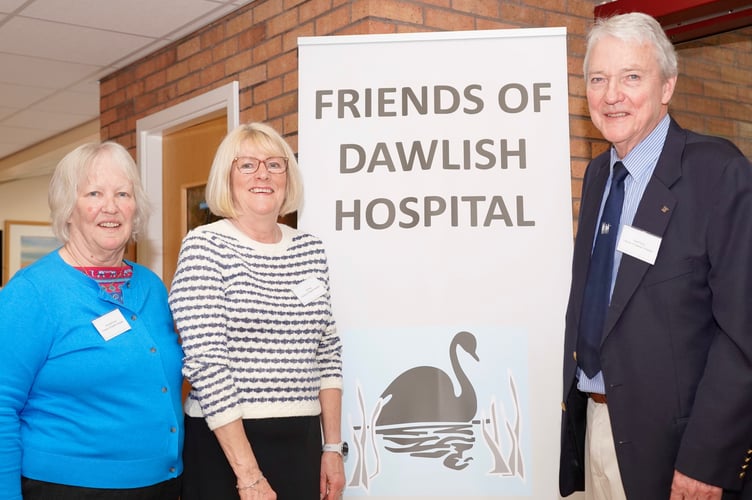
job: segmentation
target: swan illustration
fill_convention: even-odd
[[[469,422],[475,416],[477,409],[477,400],[474,388],[460,366],[457,350],[459,346],[477,361],[479,361],[476,351],[477,341],[474,335],[466,331],[461,331],[454,336],[449,349],[451,365],[460,387],[460,395],[455,395],[453,382],[447,373],[438,368],[430,366],[420,366],[409,369],[401,374],[383,391],[381,398],[386,401],[376,422],[376,426],[422,422]]]

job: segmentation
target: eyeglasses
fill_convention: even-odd
[[[259,168],[261,164],[264,164],[267,171],[271,174],[282,174],[287,170],[288,164],[288,158],[284,157],[268,157],[267,159],[263,160],[251,157],[237,157],[232,160],[236,165],[239,172],[248,175],[255,173]]]

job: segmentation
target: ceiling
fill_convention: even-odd
[[[0,162],[39,143],[96,120],[99,115],[99,79],[187,35],[253,0],[0,0]]]

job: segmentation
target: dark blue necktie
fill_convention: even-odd
[[[629,173],[621,162],[615,162],[610,189],[602,214],[588,270],[581,313],[577,347],[577,356],[578,364],[589,378],[593,378],[601,370],[600,361],[600,349],[606,312],[609,304],[616,241],[624,198],[624,180]]]

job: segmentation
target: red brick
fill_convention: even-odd
[[[314,36],[315,27],[313,22],[309,22],[287,33],[283,34],[282,39],[282,52],[285,52],[297,49],[298,45],[298,37],[307,37]]]
[[[311,0],[301,4],[298,10],[299,14],[299,22],[302,24],[319,17],[325,13],[330,11],[332,7],[332,3],[331,0]],[[354,0],[355,3],[358,0]]]
[[[201,80],[199,75],[196,73],[187,76],[178,81],[177,84],[178,95],[182,95],[189,94],[197,89],[201,88]]]
[[[268,103],[268,110],[269,118],[277,118],[285,115],[285,114],[297,111],[297,93],[291,93],[272,99]]]
[[[191,72],[199,71],[211,65],[213,61],[211,52],[207,50],[207,51],[200,52],[191,57],[187,61],[188,67],[188,71]]]
[[[471,14],[475,16],[499,18],[500,16],[499,8],[502,3],[497,0],[454,0],[451,5],[452,8],[459,11]],[[562,0],[555,0],[560,3]]]
[[[283,0],[263,0],[265,1],[256,0],[256,4],[253,9],[253,22],[258,23],[266,20],[283,12],[284,10],[284,4]]]
[[[297,92],[298,88],[298,81],[299,77],[297,69],[296,71],[288,73],[283,76],[283,92]]]
[[[253,102],[256,103],[269,101],[278,97],[283,93],[282,78],[272,78],[274,79],[269,79],[253,88]]]
[[[239,84],[241,88],[249,88],[257,85],[267,79],[267,69],[266,65],[258,65],[242,72],[238,76]]]
[[[201,50],[201,42],[199,38],[189,38],[184,42],[179,44],[176,49],[177,59],[180,60],[187,58],[195,54]]]
[[[281,36],[277,36],[256,46],[251,49],[254,63],[258,64],[258,63],[267,61],[281,52],[281,48],[282,40]]]
[[[268,70],[268,74],[270,78],[285,74],[297,70],[298,62],[297,51],[292,51],[282,54],[269,60],[267,63]]]
[[[189,71],[187,62],[182,61],[168,67],[166,71],[167,71],[167,81],[176,81],[185,76]]]
[[[215,85],[225,77],[225,64],[221,62],[199,70],[198,72],[200,79],[200,87],[207,87]]]
[[[224,61],[225,67],[225,74],[229,75],[239,73],[252,66],[252,54],[250,50],[245,50],[240,52],[236,55]]]
[[[233,37],[220,43],[211,48],[212,56],[212,61],[220,61],[227,58],[231,57],[237,53],[239,49],[238,37]]]
[[[351,20],[350,11],[350,6],[346,5],[338,8],[317,18],[315,22],[315,35],[324,35],[333,34],[349,24]]]
[[[289,11],[286,11],[279,15],[272,18],[266,23],[267,27],[267,35],[270,37],[284,33],[295,29],[298,24],[298,9],[294,9]]]

